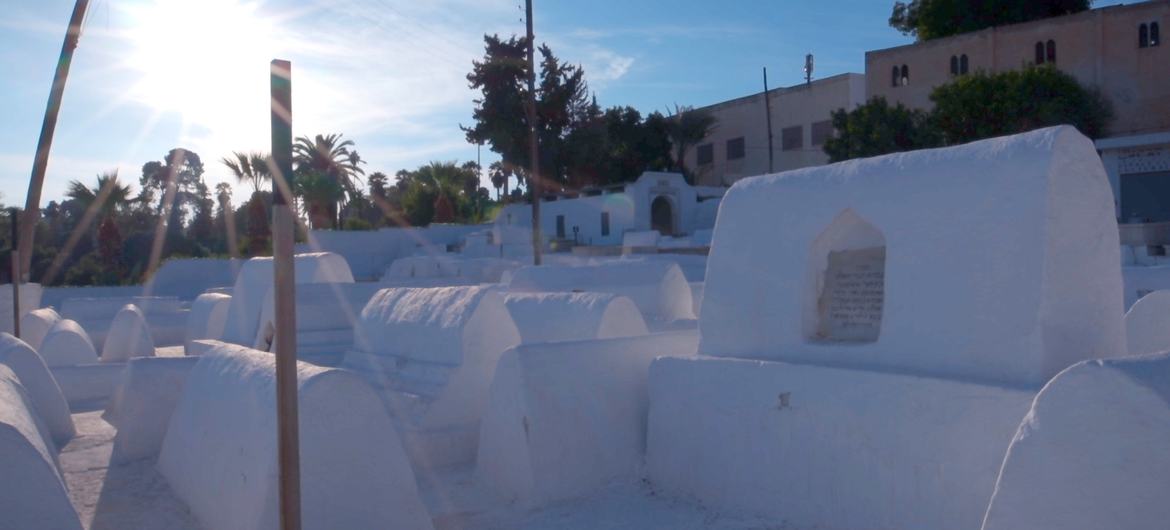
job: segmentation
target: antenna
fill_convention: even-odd
[[[810,53],[806,55],[805,62],[804,71],[806,79],[806,83],[811,84],[814,68],[814,55]]]

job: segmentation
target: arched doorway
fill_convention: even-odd
[[[673,207],[669,199],[663,196],[658,196],[652,201],[651,208],[651,228],[656,231],[665,236],[674,236],[674,216]]]

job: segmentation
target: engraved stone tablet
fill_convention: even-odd
[[[817,336],[819,340],[846,342],[875,342],[879,336],[884,302],[884,280],[885,246],[862,249],[829,252],[822,291],[818,300],[818,319]]]

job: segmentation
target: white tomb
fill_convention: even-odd
[[[378,292],[363,309],[360,322],[355,331],[355,350],[346,354],[344,366],[362,373],[382,392],[383,398],[403,433],[406,449],[417,466],[427,469],[473,461],[479,432],[479,422],[488,400],[488,391],[500,354],[520,342],[520,335],[505,305],[503,296],[488,286],[459,286],[439,288],[390,288]]]
[[[354,331],[363,309],[369,301],[383,286],[376,283],[364,282],[360,283],[315,283],[298,285],[295,292],[296,314],[296,341],[298,358],[315,364],[332,366],[339,363],[345,353],[354,347]],[[263,351],[275,351],[274,299],[270,296],[263,305],[258,333],[253,348]]]
[[[1082,360],[1125,355],[1118,239],[1111,190],[1092,142],[1070,127],[1058,127],[955,147],[898,154],[739,180],[725,196],[709,257],[700,327],[700,359],[657,359],[650,368],[647,466],[656,487],[720,507],[785,518],[792,526],[920,530],[979,527],[1007,448],[1037,389],[1057,373]]]
[[[102,417],[117,429],[110,458],[112,462],[117,463],[156,457],[160,450],[172,415],[182,394],[188,376],[199,359],[195,357],[146,357],[131,359],[127,363],[123,380],[114,393]]]
[[[1138,355],[1170,351],[1170,290],[1161,290],[1148,294],[1136,302],[1127,312],[1125,316],[1125,323],[1127,331],[1128,350],[1131,355]]]
[[[1131,529],[1165,528],[1170,516],[1170,453],[1166,446],[1170,436],[1170,354],[1083,362],[1059,374],[1039,393],[1010,446],[982,530],[1028,530],[1046,528],[1066,530]]]
[[[21,340],[7,333],[0,333],[0,364],[6,365],[17,377],[27,393],[37,416],[43,421],[53,441],[59,446],[64,446],[75,434],[75,429],[68,404],[61,389],[43,361],[33,348]]]
[[[27,344],[35,350],[39,350],[44,338],[53,325],[63,318],[53,309],[47,307],[33,310],[25,314],[21,320],[21,339]]]
[[[55,324],[46,335],[39,352],[49,368],[73,366],[96,363],[98,362],[98,355],[86,331],[76,322],[72,320],[64,319]]]
[[[223,336],[227,318],[228,309],[232,299],[230,295],[219,293],[205,293],[200,295],[192,302],[184,344],[184,350],[187,355],[193,354],[193,341],[204,339],[218,339]]]
[[[508,288],[512,292],[600,292],[626,296],[635,303],[650,327],[657,328],[678,321],[693,320],[695,316],[690,286],[678,265],[670,261],[652,260],[612,260],[584,266],[560,265],[527,266],[519,269],[513,273]]]
[[[506,296],[506,305],[520,333],[522,342],[526,344],[563,341],[626,337],[647,334],[647,327],[637,307],[628,298],[607,293],[511,293]]]
[[[140,309],[131,303],[121,308],[115,316],[102,348],[100,362],[124,362],[132,358],[141,357],[153,357],[155,353],[154,341],[150,329]]]
[[[1039,386],[1061,370],[1081,360],[1124,354],[1118,236],[1109,183],[1092,143],[1072,127],[1058,127],[951,148],[897,154],[740,180],[726,195],[709,260],[701,328],[703,354],[872,367],[915,373]]]
[[[258,333],[261,314],[266,299],[270,297],[273,284],[273,262],[271,257],[256,257],[245,262],[236,280],[227,314],[224,332],[221,338],[225,342],[248,346],[254,345]],[[327,252],[298,254],[294,258],[295,284],[322,283],[353,283],[354,279],[346,261],[339,255]]]
[[[169,424],[157,464],[158,470],[205,528],[264,530],[278,528],[277,458],[274,356],[236,345],[222,344],[198,359],[186,382]],[[303,528],[311,529],[386,528],[431,529],[431,518],[419,498],[413,472],[381,400],[359,376],[342,370],[318,368],[300,362],[297,369],[300,429],[301,489]]]
[[[0,485],[0,527],[7,529],[46,528],[66,530],[81,530],[82,526],[70,500],[56,462],[56,448],[44,425],[37,416],[35,408],[16,375],[6,366],[0,365],[0,469],[4,473]]]

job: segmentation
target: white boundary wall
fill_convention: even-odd
[[[982,530],[1018,530],[1047,529],[1076,530],[1165,528],[1170,518],[1170,452],[1166,449],[1170,434],[1170,355],[1162,355],[1083,362],[1064,371],[1044,387],[1018,431],[1005,460]]]
[[[896,528],[904,530],[977,529],[992,494],[1004,454],[1033,397],[1033,392],[937,379],[783,363],[705,357],[694,359],[660,358],[651,364],[649,380],[650,407],[647,458],[649,475],[657,489],[694,498],[719,509],[748,512],[781,519],[798,528]]]
[[[525,344],[578,340],[586,340],[644,335],[648,333],[644,319],[632,301],[625,297],[606,293],[511,293],[506,296],[505,302]]]
[[[235,345],[222,344],[212,352],[201,357],[190,374],[170,422],[158,461],[158,469],[205,527],[242,530],[277,528],[277,461],[274,356]],[[430,517],[420,500],[412,471],[392,424],[376,394],[356,374],[299,363],[298,376],[303,526],[307,529],[390,528],[431,529]]]
[[[646,387],[648,366],[659,355],[693,356],[698,346],[698,335],[694,330],[633,337],[518,346],[501,356],[491,388],[489,406],[482,423],[477,461],[477,477],[497,494],[528,507],[588,494],[614,479],[638,477],[645,449],[648,400]]]
[[[76,433],[68,404],[60,388],[39,354],[27,344],[10,334],[0,332],[0,364],[6,365],[18,378],[26,391],[38,417],[43,421],[54,442],[59,446],[64,446]]]
[[[1163,290],[1154,292],[1137,301],[1125,315],[1125,320],[1129,353],[1133,355],[1156,353],[1170,350],[1170,290]]]
[[[82,526],[69,498],[56,461],[56,450],[19,380],[7,366],[0,365],[0,468],[3,472],[3,478],[0,482],[0,527],[13,530],[38,528],[68,530],[80,530]]]

